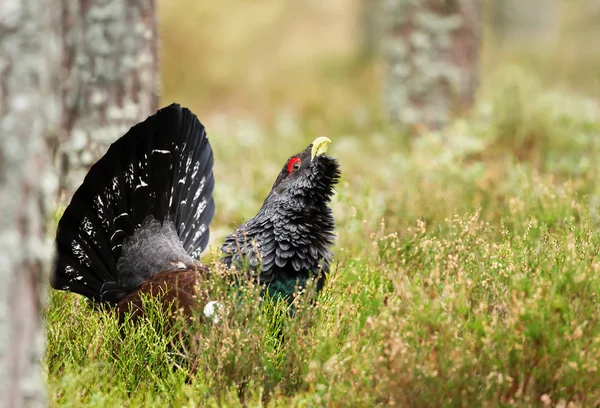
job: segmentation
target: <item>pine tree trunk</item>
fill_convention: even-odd
[[[64,0],[62,17],[64,50],[63,69],[66,75],[63,81],[63,131],[57,157],[60,174],[60,188],[65,191],[67,200],[81,183],[90,166],[105,152],[109,145],[122,135],[132,126],[155,112],[158,107],[158,68],[155,5],[155,0]]]
[[[44,384],[41,375],[41,361],[44,339],[40,313],[48,281],[48,268],[52,253],[52,247],[47,234],[49,199],[54,196],[57,183],[51,167],[51,157],[47,142],[55,135],[60,113],[59,107],[58,82],[60,36],[59,17],[53,0],[4,0],[0,5],[0,283],[0,407],[46,407]]]
[[[385,92],[385,102],[391,120],[408,125],[422,124],[432,128],[439,128],[447,123],[453,110],[468,108],[473,102],[478,82],[478,71],[481,16],[481,0],[385,0],[386,31],[384,48],[389,67]]]

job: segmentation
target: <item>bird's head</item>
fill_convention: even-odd
[[[326,205],[330,200],[340,176],[339,165],[337,160],[325,154],[331,141],[328,137],[319,137],[304,150],[290,157],[285,163],[273,185],[264,205],[283,205],[287,207]]]
[[[228,236],[221,249],[225,254],[223,261],[229,266],[245,266],[258,271],[262,280],[276,284],[283,284],[286,288],[281,292],[293,291],[293,285],[287,285],[298,280],[303,281],[312,276],[317,276],[322,285],[323,273],[328,271],[332,255],[331,248],[335,239],[335,225],[332,212],[328,205],[340,176],[339,162],[326,154],[330,139],[325,137],[319,137],[304,150],[290,157],[284,165],[257,215],[247,222],[237,227],[235,232]]]

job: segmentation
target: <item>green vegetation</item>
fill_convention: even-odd
[[[290,320],[279,305],[259,304],[258,289],[249,285],[236,292],[219,275],[206,284],[207,295],[224,303],[229,313],[219,325],[206,324],[200,317],[164,333],[166,317],[157,312],[146,323],[119,328],[111,311],[95,312],[78,296],[52,292],[47,313],[47,371],[50,395],[54,405],[129,406],[261,405],[270,406],[360,406],[392,403],[415,406],[535,405],[547,402],[593,406],[600,397],[600,334],[598,298],[600,294],[600,233],[598,229],[598,110],[591,99],[540,87],[535,77],[513,67],[492,76],[472,117],[458,120],[442,133],[425,133],[410,140],[373,125],[373,130],[332,134],[331,150],[341,161],[344,176],[333,204],[338,223],[337,265],[315,308],[300,297],[297,316]],[[220,239],[238,222],[254,214],[285,157],[315,137],[298,122],[264,128],[251,121],[215,126],[210,133],[216,156],[218,215],[214,223],[213,248],[206,261],[216,258]]]
[[[487,43],[483,85],[475,109],[440,132],[390,128],[381,117],[378,67],[349,64],[354,36],[335,37],[325,22],[313,35],[302,4],[309,4],[324,20],[343,26],[354,11],[343,1],[286,2],[291,7],[271,13],[274,1],[234,2],[236,7],[218,7],[216,2],[162,2],[164,104],[177,100],[193,109],[206,126],[215,152],[216,216],[211,229],[211,250],[202,260],[213,263],[218,257],[218,246],[234,226],[254,215],[286,158],[323,133],[333,140],[329,152],[340,160],[343,176],[332,205],[340,234],[332,274],[315,307],[300,296],[295,318],[288,318],[281,305],[259,301],[259,289],[248,284],[235,291],[219,273],[203,287],[208,297],[223,302],[229,314],[217,326],[198,318],[168,328],[154,300],[148,299],[156,311],[142,324],[119,327],[112,311],[96,312],[79,296],[53,291],[45,314],[47,334],[46,376],[52,406],[369,406],[394,404],[398,406],[597,406],[600,400],[600,128],[598,100],[598,61],[578,59],[592,42],[578,38],[579,50],[545,56],[522,51],[510,55],[514,63],[507,65],[505,55]],[[320,8],[324,4],[345,12],[338,20]],[[262,17],[263,25],[251,23],[250,14]],[[279,20],[273,32],[259,31]]]

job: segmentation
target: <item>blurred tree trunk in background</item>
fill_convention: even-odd
[[[155,0],[62,0],[63,43],[64,47],[63,70],[63,127],[57,157],[57,165],[60,170],[60,186],[69,198],[82,181],[90,166],[106,151],[107,147],[131,127],[157,110],[159,89]]]
[[[381,10],[382,4],[382,0],[361,0],[361,23],[362,37],[360,51],[360,58],[365,61],[371,60],[379,54],[382,34],[382,14]]]
[[[390,119],[403,124],[412,125],[422,124],[432,128],[443,127],[448,121],[453,108],[467,108],[472,105],[479,80],[479,51],[482,17],[482,5],[480,0],[385,0],[384,14],[386,21],[386,29],[383,48],[389,65],[385,90],[385,100]]]
[[[51,155],[48,142],[56,135],[60,114],[58,89],[60,33],[59,13],[53,0],[4,0],[0,5],[0,283],[0,407],[46,407],[45,386],[41,374],[44,338],[42,322],[40,314],[44,303],[52,251],[47,232],[50,199],[55,197],[56,177],[51,166]]]

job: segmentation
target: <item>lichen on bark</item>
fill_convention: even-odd
[[[156,111],[158,107],[158,68],[155,8],[155,0],[64,0],[62,14],[64,56],[63,61],[63,127],[57,157],[60,174],[60,187],[65,190],[67,199],[82,181],[89,168],[106,150],[108,146],[132,126]]]
[[[41,364],[44,338],[40,315],[45,296],[52,250],[47,229],[48,214],[55,194],[56,178],[52,170],[48,145],[56,135],[60,112],[58,95],[59,47],[59,17],[54,2],[47,0],[4,0],[0,5],[0,282],[0,396],[0,407],[46,406],[44,385],[41,375]]]
[[[388,71],[384,91],[385,103],[391,120],[408,125],[422,124],[435,128],[446,125],[452,111],[456,106],[467,107],[472,103],[478,80],[478,59],[480,16],[480,5],[478,0],[385,0],[386,32],[383,47],[388,63]]]

